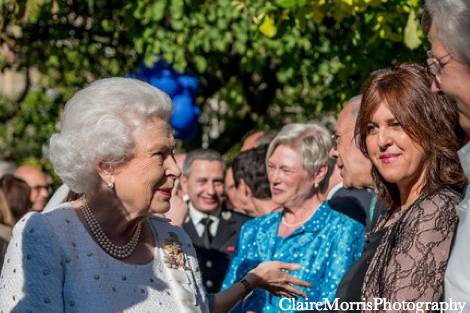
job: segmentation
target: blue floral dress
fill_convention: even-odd
[[[332,210],[325,201],[309,220],[287,237],[281,237],[277,235],[283,212],[278,211],[246,222],[241,229],[238,245],[222,286],[222,290],[226,289],[263,261],[274,260],[301,264],[302,268],[290,274],[310,283],[312,287],[302,289],[308,296],[308,302],[322,301],[326,298],[333,302],[335,297],[336,290],[343,276],[349,268],[361,255],[364,243],[364,229],[361,224],[343,214]],[[280,298],[272,295],[266,291],[257,289],[231,312],[243,312],[251,310],[259,313],[280,312]],[[291,312],[289,309],[282,312]]]

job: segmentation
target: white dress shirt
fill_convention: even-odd
[[[209,227],[210,234],[214,237],[215,237],[218,227],[220,218],[219,217],[220,213],[220,209],[217,209],[214,213],[209,215],[205,213],[201,212],[194,207],[190,201],[189,203],[189,215],[199,237],[202,237],[205,228],[204,223],[201,223],[201,220],[205,218],[209,218],[212,220],[212,224]]]
[[[470,313],[470,186],[467,186],[465,198],[457,208],[457,213],[459,217],[459,224],[456,234],[455,243],[451,252],[445,276],[445,299],[449,302],[451,298],[453,302],[466,302],[463,311],[455,310],[457,311],[448,310],[448,312],[461,312]],[[459,152],[459,157],[467,178],[470,179],[470,143],[467,143]]]
[[[328,193],[327,195],[327,199],[325,200],[330,200],[334,195],[337,191],[343,187],[343,183],[341,182],[339,183],[332,188],[331,189]]]

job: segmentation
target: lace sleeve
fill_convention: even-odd
[[[409,209],[398,222],[393,225],[381,242],[371,263],[372,269],[368,278],[364,283],[371,284],[364,287],[366,298],[370,300],[375,297],[385,298],[391,302],[399,302],[438,301],[442,293],[444,274],[449,255],[451,243],[457,224],[457,219],[455,208],[460,199],[457,195],[449,191],[443,191],[424,199]]]

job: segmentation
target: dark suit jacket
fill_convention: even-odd
[[[239,231],[243,223],[251,218],[247,216],[233,211],[223,210],[220,215],[220,219],[217,231],[212,241],[211,248],[207,249],[203,247],[202,238],[198,236],[197,232],[192,221],[189,216],[183,225],[183,229],[187,232],[191,239],[195,248],[204,284],[209,293],[215,293],[219,291],[231,258],[236,246]]]
[[[369,212],[368,211],[370,206],[373,193],[373,190],[351,188],[347,189],[343,187],[338,190],[328,202],[331,208],[336,211],[340,212],[359,222],[364,225],[367,231],[371,229],[376,220],[380,210],[377,205],[372,217],[368,216]]]

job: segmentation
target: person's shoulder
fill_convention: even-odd
[[[50,229],[50,218],[43,213],[34,211],[35,212],[29,212],[22,217],[15,225],[12,231],[12,239],[25,238],[23,239],[27,240],[27,238],[34,239],[43,238],[49,239],[51,230]]]
[[[366,218],[367,220],[366,212],[363,207],[359,202],[357,198],[347,196],[341,197],[335,197],[329,200],[328,201],[328,205],[334,212],[338,212],[364,225],[366,224]]]
[[[220,217],[224,220],[231,221],[235,221],[241,223],[243,223],[252,219],[251,217],[245,214],[230,210],[222,210]]]
[[[263,224],[265,221],[270,219],[271,218],[267,215],[272,215],[272,213],[258,217],[252,218],[245,222],[242,227],[242,231],[255,230],[259,228],[261,224]]]
[[[325,210],[327,217],[328,223],[341,224],[343,227],[348,226],[359,228],[364,228],[364,224],[359,221],[359,219],[355,218],[352,217],[351,214],[346,214],[346,213],[339,210],[333,209],[328,201],[325,201],[322,205]]]
[[[50,227],[58,230],[65,227],[69,228],[72,226],[76,226],[79,222],[77,214],[71,202],[66,202],[48,211],[43,211],[39,213],[42,217],[46,223],[48,223]]]
[[[220,221],[224,221],[227,225],[238,230],[248,221],[252,218],[247,215],[230,210],[222,210],[219,217],[220,217]]]
[[[244,224],[245,225],[250,225],[250,227],[255,227],[266,225],[275,222],[281,218],[282,214],[282,210],[277,210],[272,212],[252,219]]]
[[[26,246],[33,249],[41,249],[44,247],[50,247],[54,246],[55,249],[67,242],[68,234],[70,234],[80,223],[73,207],[68,203],[62,205],[51,211],[45,212],[29,212],[20,219],[15,225],[12,232],[12,240],[16,240],[18,245]],[[65,236],[63,232],[67,233]]]
[[[440,198],[444,201],[446,201],[452,203],[456,205],[463,200],[463,196],[461,193],[454,189],[446,187],[436,193],[435,196]]]
[[[415,209],[411,210],[410,216],[416,217],[416,215],[426,215],[432,214],[443,215],[447,214],[456,215],[456,211],[455,209],[462,200],[462,196],[460,193],[453,189],[445,187],[438,190],[422,196],[422,198],[417,201],[415,205]]]
[[[163,217],[153,216],[149,218],[149,221],[155,232],[161,237],[162,233],[173,234],[177,235],[181,239],[186,242],[191,242],[191,240],[188,235],[182,227],[171,224],[169,219]]]
[[[337,198],[343,198],[352,199],[350,198],[356,199],[361,206],[368,206],[371,200],[373,195],[373,191],[367,188],[360,189],[356,188],[348,188],[342,187],[332,196],[330,200],[333,200]]]
[[[177,231],[181,230],[182,231],[181,227],[176,226],[172,224],[171,225],[171,220],[167,218],[153,215],[148,220],[152,226],[157,228],[159,230],[163,229],[166,230],[173,230]]]
[[[249,220],[244,223],[244,227],[254,227],[258,225],[267,218],[265,217],[267,216],[263,215],[265,216],[255,217]]]

